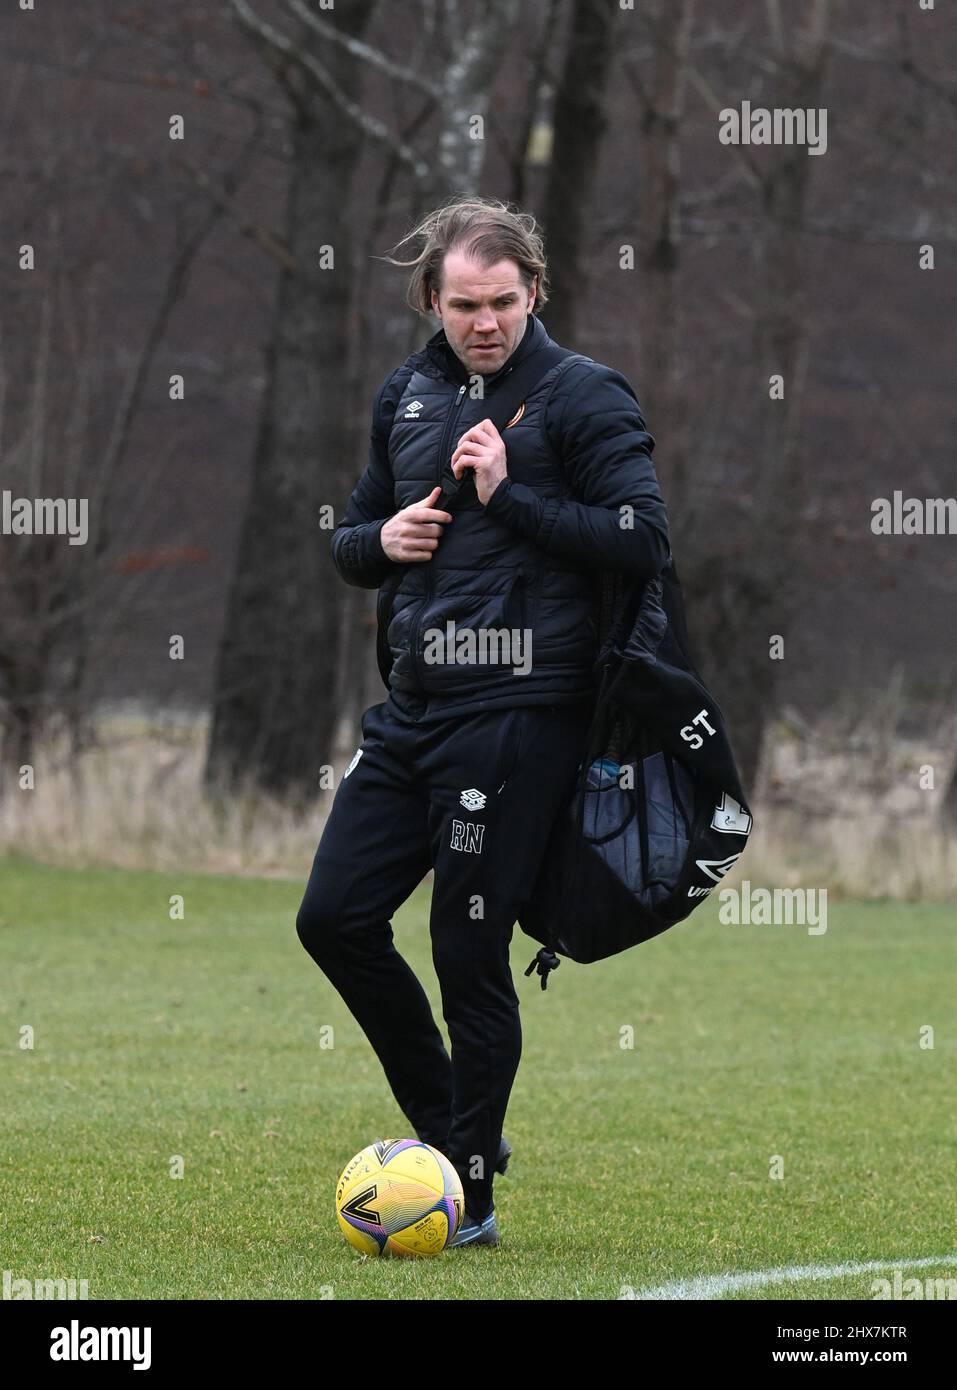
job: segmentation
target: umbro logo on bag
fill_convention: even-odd
[[[407,405],[405,413],[403,418],[408,419],[413,419],[417,418],[419,414],[424,407],[424,403],[416,400]]]
[[[475,788],[463,790],[460,794],[460,804],[467,809],[474,811],[485,807],[487,796]]]
[[[699,859],[695,861],[698,867],[709,877],[718,882],[725,876],[740,856],[740,852],[721,860],[713,860]]]

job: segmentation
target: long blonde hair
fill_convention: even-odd
[[[537,290],[533,312],[539,312],[548,301],[548,279],[543,240],[535,219],[531,214],[513,210],[501,201],[465,195],[458,195],[425,216],[392,250],[397,250],[409,242],[423,238],[422,250],[412,260],[399,260],[390,255],[381,258],[396,266],[413,267],[407,290],[407,301],[413,309],[426,316],[432,313],[431,291],[441,292],[444,257],[452,249],[462,250],[487,267],[503,259],[516,261],[525,286],[531,288],[533,278],[537,276]]]

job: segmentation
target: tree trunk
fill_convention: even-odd
[[[574,0],[562,77],[558,87],[553,118],[554,136],[543,217],[548,249],[551,293],[546,313],[549,334],[559,343],[573,345],[576,335],[577,305],[587,294],[586,239],[593,212],[593,192],[603,137],[607,124],[605,106],[609,69],[613,60],[613,37],[619,10],[615,5],[596,4],[594,0]]]
[[[945,792],[942,810],[943,819],[950,829],[957,829],[957,764],[954,769]]]
[[[13,794],[17,789],[21,766],[34,764],[36,736],[36,704],[32,701],[20,702],[13,700],[8,702],[5,723],[0,746],[0,799]]]
[[[673,526],[676,549],[680,551],[680,531],[689,529],[692,500],[687,474],[687,409],[682,397],[679,357],[680,331],[679,261],[680,243],[680,124],[684,106],[687,58],[695,0],[660,0],[652,19],[656,43],[651,89],[643,101],[641,147],[639,152],[641,221],[640,226],[641,377],[638,388],[651,432],[662,437],[667,465],[669,507],[676,520]]]
[[[211,791],[232,791],[246,782],[302,802],[318,790],[321,766],[329,761],[335,732],[336,665],[340,611],[340,581],[329,556],[329,530],[320,529],[319,507],[348,498],[359,470],[358,442],[342,384],[352,337],[353,242],[351,185],[363,142],[356,126],[316,92],[302,107],[292,134],[294,145],[287,220],[287,242],[303,273],[282,270],[259,434],[217,665],[205,782]],[[336,63],[337,84],[355,101],[359,78],[355,61],[345,57]],[[332,246],[335,268],[319,269],[320,247]],[[352,12],[351,32],[358,34],[372,11]]]

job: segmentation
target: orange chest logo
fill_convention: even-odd
[[[506,429],[514,425],[523,417],[525,410],[525,403],[523,402],[516,413],[507,423],[504,427]]]

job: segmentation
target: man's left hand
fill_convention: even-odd
[[[491,419],[485,419],[465,432],[461,437],[451,459],[452,471],[459,479],[466,468],[474,469],[476,491],[480,502],[485,505],[501,481],[507,476],[507,458],[505,444]]]

